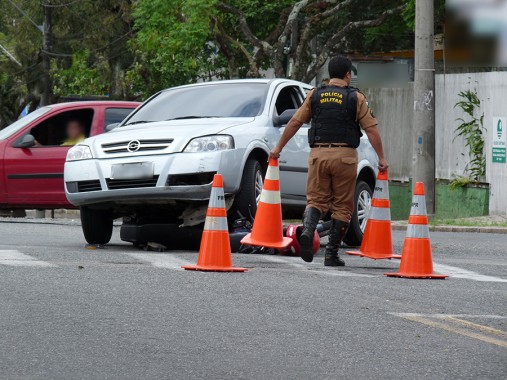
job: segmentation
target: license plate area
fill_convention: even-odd
[[[132,163],[118,164],[112,165],[111,170],[111,179],[140,179],[153,178],[154,174],[154,166],[153,162],[139,162],[137,163]]]

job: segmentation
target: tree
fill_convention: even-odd
[[[364,49],[364,30],[380,26],[391,17],[398,15],[398,30],[407,27],[399,15],[406,5],[395,0],[363,1],[358,7],[358,2],[353,0],[281,0],[276,2],[263,0],[139,0],[134,11],[135,26],[137,33],[134,44],[135,53],[138,58],[136,73],[150,93],[161,88],[209,77],[259,77],[263,69],[273,68],[277,77],[287,77],[309,82],[332,54]],[[370,46],[375,38],[370,36]]]
[[[136,63],[130,73],[131,77],[139,90],[147,95],[171,86],[195,81],[199,78],[220,75],[215,69],[216,50],[210,37],[210,17],[214,17],[216,10],[214,6],[215,0],[139,0],[133,12],[136,35],[132,41],[131,46],[136,57]]]
[[[315,77],[317,73],[331,55],[362,48],[351,44],[354,35],[363,31],[367,28],[379,26],[391,16],[400,13],[406,5],[395,1],[383,1],[380,7],[376,1],[362,1],[360,8],[354,0],[300,0],[280,10],[280,16],[278,22],[266,38],[261,37],[253,30],[245,12],[232,2],[218,1],[215,6],[224,13],[234,15],[236,19],[236,29],[240,31],[241,36],[236,36],[237,42],[250,47],[240,50],[246,55],[250,65],[250,74],[258,77],[258,68],[267,63],[274,68],[276,77],[287,77],[308,82]],[[228,35],[225,28],[221,33],[228,39],[235,38]],[[287,61],[291,64],[291,69],[287,70]],[[287,5],[281,2],[280,6]]]

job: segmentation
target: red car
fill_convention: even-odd
[[[43,208],[48,209],[73,207],[68,202],[64,191],[63,172],[66,155],[69,148],[82,138],[97,135],[103,133],[108,125],[120,122],[140,104],[136,102],[114,101],[85,101],[79,102],[65,103],[42,107],[15,122],[6,128],[0,131],[0,209],[31,208]],[[71,128],[82,130],[79,140],[69,135]]]

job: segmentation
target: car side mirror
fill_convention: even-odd
[[[114,129],[120,125],[120,123],[114,123],[107,125],[104,130],[104,132],[108,132]]]
[[[28,148],[32,147],[36,145],[36,141],[33,135],[29,134],[26,134],[17,140],[13,145],[13,147],[18,148]]]
[[[293,117],[297,110],[295,109],[288,109],[284,111],[283,111],[281,115],[275,117],[274,121],[274,125],[278,127],[280,127],[287,124],[291,119]]]

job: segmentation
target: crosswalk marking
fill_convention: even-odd
[[[0,265],[16,266],[37,267],[55,267],[55,265],[49,263],[44,261],[38,260],[31,256],[20,252],[16,250],[0,250]]]
[[[316,273],[324,275],[342,277],[375,277],[372,275],[355,273],[347,270],[340,270],[336,268],[330,269],[328,270],[323,268],[322,263],[315,262],[307,263],[295,262],[302,260],[299,258],[292,257],[276,256],[266,255],[261,257],[264,260],[276,263],[285,264],[290,266],[294,268],[303,269],[307,271],[312,273]],[[316,266],[320,269],[315,270]]]
[[[149,263],[154,266],[159,268],[163,268],[176,270],[182,269],[181,266],[185,265],[189,265],[194,264],[177,256],[172,253],[171,254],[163,253],[128,253],[129,256],[142,261]]]
[[[443,273],[447,274],[451,277],[471,280],[483,282],[499,282],[503,283],[507,282],[507,279],[503,279],[498,277],[484,275],[471,271],[461,268],[442,264],[434,263],[433,266],[435,271],[439,273]]]

